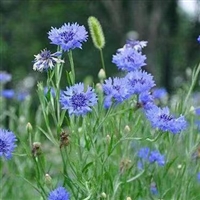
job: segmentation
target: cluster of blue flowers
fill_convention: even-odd
[[[138,152],[138,158],[140,159],[138,163],[138,167],[141,169],[145,163],[145,162],[152,163],[156,163],[160,166],[164,166],[165,164],[165,159],[164,155],[162,155],[159,151],[155,150],[152,150],[151,152],[150,148],[146,147],[141,148]]]
[[[50,192],[48,196],[48,200],[69,200],[70,198],[69,194],[64,187],[59,187],[55,189]]]

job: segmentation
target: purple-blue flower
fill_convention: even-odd
[[[105,96],[104,102],[104,106],[105,108],[109,108],[112,104],[113,102],[118,103],[123,102],[129,96],[128,91],[126,87],[126,82],[124,78],[119,78],[115,77],[117,78],[110,78],[104,81],[106,82],[102,85],[102,86]]]
[[[147,43],[149,42],[145,41],[141,41],[133,40],[129,39],[128,41],[127,39],[125,46],[122,48],[132,48],[139,52],[141,52],[143,47],[147,46]]]
[[[6,89],[1,91],[0,92],[0,96],[4,97],[5,98],[10,99],[14,97],[15,93],[13,89]]]
[[[167,92],[165,88],[155,88],[152,93],[152,94],[155,99],[161,99],[166,97],[168,93]]]
[[[8,73],[4,71],[0,71],[0,83],[4,84],[10,81],[11,81],[12,77],[10,73],[9,75]]]
[[[196,108],[195,110],[195,114],[199,116],[200,116],[200,108]]]
[[[129,72],[125,77],[125,78],[127,82],[127,86],[130,95],[143,93],[144,92],[148,92],[151,88],[155,86],[155,81],[154,83],[153,77],[152,75],[147,73],[147,72],[140,70],[135,70],[137,71]]]
[[[154,99],[152,95],[148,92],[142,92],[144,93],[140,93],[138,97],[138,102],[139,106],[143,107],[145,110],[151,109],[154,105]]]
[[[16,95],[16,99],[19,101],[24,101],[29,95],[29,93],[27,92],[18,92]]]
[[[118,69],[130,72],[131,71],[137,70],[141,68],[141,67],[146,65],[145,60],[146,60],[146,56],[141,54],[142,53],[137,51],[133,48],[128,48],[124,47],[126,48],[122,48],[117,51],[116,55],[113,55],[112,61],[118,68]]]
[[[62,109],[68,110],[69,114],[70,115],[74,114],[75,115],[84,115],[92,111],[92,107],[96,104],[97,104],[97,96],[95,93],[93,88],[89,86],[88,85],[87,90],[84,90],[84,84],[82,83],[78,83],[73,86],[69,87],[67,87],[65,91],[63,91],[61,95],[60,100],[62,107]]]
[[[64,187],[59,187],[53,190],[49,193],[48,200],[68,200],[70,199],[70,195],[69,194]]]
[[[160,154],[160,152],[155,150],[153,152],[152,150],[149,156],[149,162],[151,163],[155,163],[155,161],[158,165],[163,166],[164,166],[165,162],[165,160],[164,155]]]
[[[5,130],[0,128],[0,157],[5,157],[6,159],[10,159],[12,156],[12,154],[16,146],[16,141],[17,141],[16,137],[13,132]]]
[[[187,123],[184,117],[184,116],[181,115],[180,117],[176,118],[170,114],[169,108],[168,107],[160,108],[156,106],[153,106],[151,109],[146,111],[146,115],[148,119],[151,123],[151,125],[155,128],[157,128],[163,131],[169,131],[175,134],[180,132],[185,129],[186,129],[187,125]]]
[[[41,72],[46,71],[50,69],[53,69],[54,68],[56,64],[64,63],[64,61],[58,57],[61,56],[62,53],[61,52],[57,52],[52,54],[51,53],[49,50],[45,49],[43,50],[39,53],[40,54],[35,55],[35,58],[33,62],[34,62],[33,69],[33,70]]]
[[[200,34],[197,39],[197,40],[200,44]]]
[[[64,51],[68,51],[77,48],[82,48],[82,43],[87,41],[88,35],[88,34],[84,26],[82,25],[81,27],[79,24],[75,23],[69,24],[71,23],[66,24],[66,23],[60,28],[51,28],[51,31],[48,32],[48,37],[51,41],[51,44],[54,44],[60,46]]]
[[[44,94],[47,95],[49,91],[54,98],[56,96],[56,92],[54,88],[53,87],[49,88],[48,87],[44,87]]]
[[[151,183],[150,190],[151,194],[156,195],[158,194],[158,191],[155,183]]]
[[[199,183],[200,181],[200,171],[197,175],[197,179]]]
[[[150,148],[146,147],[142,148],[138,151],[138,157],[142,159],[146,159],[144,160],[148,159],[150,152]]]

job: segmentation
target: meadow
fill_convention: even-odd
[[[12,75],[5,71],[0,71],[0,169],[1,173],[0,192],[0,200],[69,200],[137,200],[200,200],[200,137],[199,133],[200,125],[200,109],[199,76],[200,66],[197,62],[196,67],[187,74],[189,82],[184,82],[181,87],[177,89],[175,93],[169,95],[165,89],[157,87],[153,75],[143,69],[147,65],[148,59],[143,53],[143,49],[148,45],[148,41],[140,41],[128,40],[124,46],[119,48],[110,60],[120,73],[120,77],[107,77],[103,53],[103,49],[107,45],[101,25],[95,17],[89,17],[88,23],[89,30],[77,23],[67,23],[58,28],[51,27],[47,35],[55,50],[53,53],[45,48],[33,58],[33,69],[36,73],[45,73],[46,80],[37,83],[37,100],[33,98],[33,94],[19,93],[5,87],[7,83],[12,82]],[[75,61],[79,58],[73,57],[73,51],[81,50],[84,55],[84,44],[88,39],[92,39],[94,46],[99,54],[102,68],[98,74],[99,83],[77,82]],[[61,88],[61,80],[66,83],[65,87]],[[36,108],[33,105],[35,101],[39,102]],[[200,38],[193,38],[200,43]]]

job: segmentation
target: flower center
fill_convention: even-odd
[[[86,105],[86,97],[82,94],[76,94],[72,96],[72,103],[73,107],[77,108],[82,107]]]
[[[73,40],[75,34],[72,32],[64,32],[60,34],[62,35],[61,36],[65,43],[69,42],[69,41]]]
[[[40,53],[42,54],[40,54],[44,61],[45,60],[49,60],[47,59],[51,58],[51,52],[47,50],[44,51]]]
[[[6,143],[2,140],[0,138],[0,152],[5,152],[6,147]]]
[[[117,90],[118,92],[120,90],[120,86],[118,85],[114,86],[113,85],[113,89]]]
[[[138,83],[142,84],[141,85],[145,84],[145,79],[142,78],[138,79],[130,80],[131,87],[132,85],[133,87]]]
[[[170,121],[174,118],[172,116],[164,114],[162,114],[161,116],[160,114],[160,119],[164,120],[165,121]]]

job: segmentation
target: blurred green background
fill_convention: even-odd
[[[190,73],[189,68],[193,68],[199,63],[200,47],[196,39],[200,33],[200,5],[199,0],[190,0],[195,2],[196,9],[192,16],[189,15],[180,8],[178,0],[110,0],[67,0],[63,1],[55,0],[0,0],[0,7],[1,31],[0,38],[0,69],[10,72],[13,76],[13,81],[6,87],[15,88],[24,88],[30,90],[35,86],[38,81],[43,79],[46,75],[32,70],[34,55],[38,54],[42,49],[47,48],[54,52],[56,51],[56,46],[50,44],[47,33],[52,27],[60,27],[63,23],[76,22],[81,25],[85,25],[88,31],[87,18],[92,15],[98,18],[102,25],[106,40],[106,45],[103,51],[108,75],[117,75],[118,72],[116,66],[111,62],[113,53],[114,55],[117,49],[123,46],[127,38],[132,37],[136,39],[148,41],[148,46],[143,50],[147,56],[147,63],[146,70],[152,73],[155,77],[157,85],[164,87],[170,92],[181,85],[187,78],[187,73]],[[88,75],[92,77],[95,83],[97,82],[97,75],[101,67],[99,52],[93,46],[90,36],[88,42],[83,45],[83,50],[78,49],[74,50],[74,56],[77,81],[81,81]],[[65,69],[69,69],[68,62]],[[68,84],[64,82],[63,85]]]

